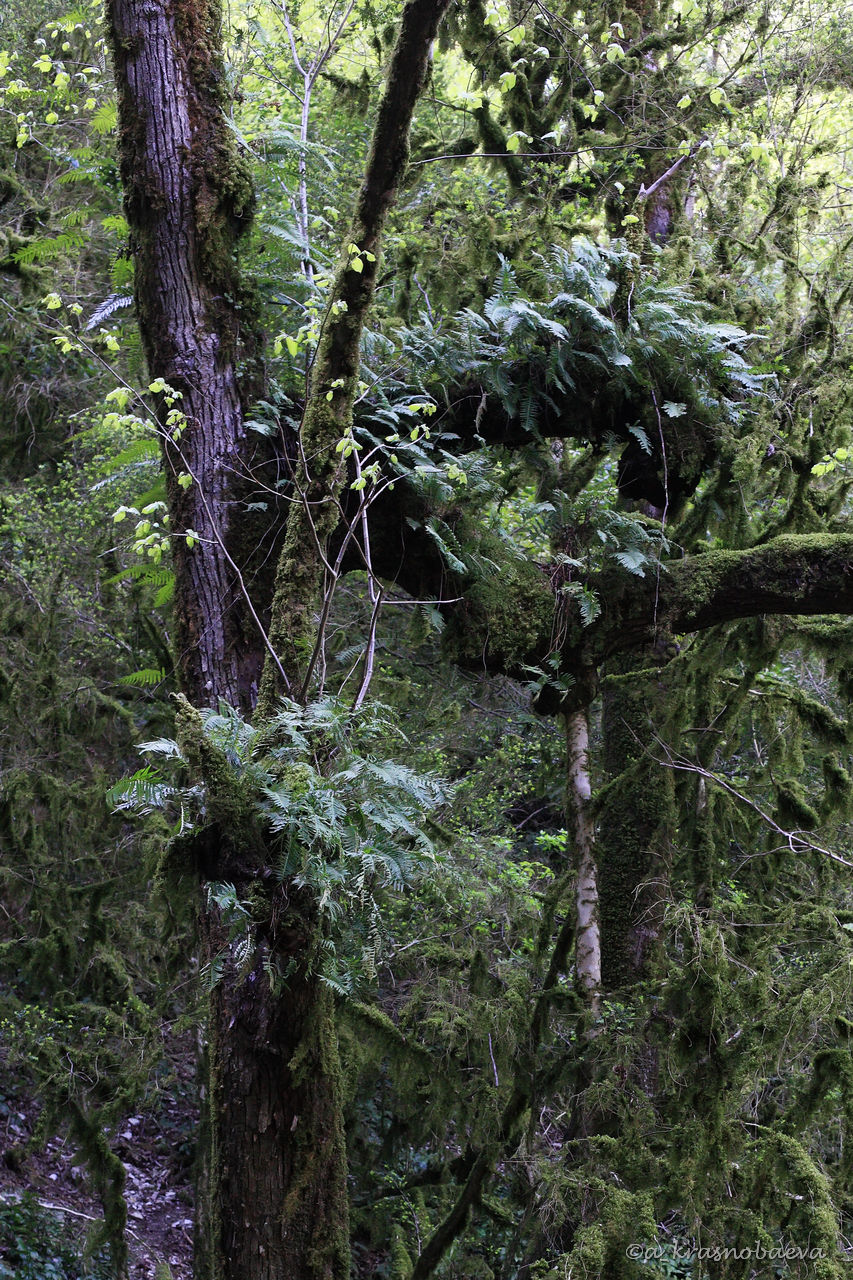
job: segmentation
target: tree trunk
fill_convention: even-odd
[[[574,846],[577,878],[576,887],[576,923],[575,946],[577,986],[594,1017],[599,1014],[601,998],[601,948],[599,914],[598,870],[596,860],[594,825],[591,808],[591,788],[588,757],[589,747],[588,707],[584,706],[566,714],[567,784],[567,803]]]
[[[239,494],[252,469],[236,362],[251,354],[253,335],[241,327],[252,309],[242,300],[234,253],[253,206],[251,182],[225,123],[218,0],[107,0],[119,101],[121,169],[134,252],[139,323],[151,377],[168,384],[159,401],[174,549],[179,668],[188,699],[178,714],[178,732],[187,760],[204,785],[209,821],[191,849],[203,881],[232,884],[240,902],[249,901],[247,957],[240,959],[218,906],[202,889],[199,916],[202,956],[215,979],[210,999],[195,1266],[197,1280],[348,1280],[349,1239],[340,1073],[331,999],[319,976],[320,923],[309,895],[266,875],[272,856],[231,767],[206,738],[196,708],[223,700],[247,712],[254,705],[266,647],[270,709],[288,676],[260,625],[263,605],[252,604],[244,585],[246,521]],[[333,445],[350,419],[362,329],[373,291],[379,237],[406,163],[411,115],[425,76],[430,46],[449,0],[409,0],[390,71],[351,238],[362,253],[362,273],[340,267],[330,315],[318,353],[300,441],[320,496],[334,514],[338,483]],[[304,510],[296,504],[278,576],[277,631],[292,682],[303,678],[304,644],[310,644],[311,607],[322,580],[322,545],[337,517],[323,516],[319,529],[306,527]],[[326,398],[337,378],[345,383],[336,404]],[[198,537],[194,549],[187,545],[187,529]]]
[[[660,674],[660,656],[645,650],[624,655],[610,663],[602,683],[605,786],[600,817],[601,842],[600,909],[603,986],[608,991],[636,982],[647,975],[660,939],[663,892],[669,866],[669,843],[674,828],[672,772],[656,763],[653,732],[662,730],[668,694]]]
[[[249,461],[237,360],[245,354],[234,249],[252,208],[251,184],[227,130],[220,97],[219,12],[213,0],[112,0],[109,11],[120,107],[122,171],[134,249],[139,320],[149,371],[182,395],[174,405],[187,419],[177,435],[162,418],[169,504],[173,532],[179,667],[184,687],[195,706],[226,701],[247,711],[254,704],[264,653],[262,633],[241,581],[237,543],[240,486]],[[337,1048],[330,1001],[310,963],[317,926],[312,904],[276,904],[280,926],[255,943],[250,970],[238,969],[218,908],[203,895],[199,912],[203,959],[223,971],[210,999],[196,1248],[196,1275],[207,1280],[347,1280],[349,1267],[346,1167]],[[237,828],[252,821],[238,809],[227,838],[202,877],[231,881],[242,895],[268,862],[262,839],[246,839]],[[181,733],[195,741],[197,765],[214,815],[220,777],[188,708]],[[271,956],[280,970],[293,969],[281,991],[272,991],[264,959]],[[180,534],[188,528],[200,536],[193,550]]]
[[[184,687],[194,702],[215,706],[219,698],[247,710],[254,703],[263,655],[260,637],[236,575],[236,487],[247,469],[247,436],[235,364],[253,340],[243,324],[234,254],[238,238],[252,217],[252,181],[225,124],[221,91],[223,76],[218,54],[220,13],[217,0],[112,0],[107,4],[119,106],[121,172],[134,255],[137,312],[149,371],[181,395],[172,407],[186,416],[186,426],[170,427],[163,397],[159,398],[175,568],[178,660]],[[189,529],[198,535],[198,544],[190,548],[183,534]]]
[[[266,964],[270,952],[262,944],[248,973],[239,973],[231,962],[210,996],[210,1197],[197,1228],[195,1276],[210,1280],[262,1280],[349,1280],[349,1238],[345,1139],[342,1120],[340,1072],[332,995],[304,965],[288,978],[284,992],[271,990]],[[214,955],[226,940],[211,938],[206,949]]]

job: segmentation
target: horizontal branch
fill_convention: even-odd
[[[678,635],[704,630],[718,624],[761,615],[853,615],[853,535],[783,535],[761,546],[741,551],[711,551],[665,564],[658,581],[645,579],[635,584],[620,582],[614,593],[604,592],[605,606],[596,645],[606,654],[635,647],[662,630]],[[614,585],[610,575],[605,585]]]
[[[374,572],[417,599],[435,599],[446,620],[445,641],[448,658],[467,668],[524,679],[560,654],[562,673],[578,680],[578,694],[583,700],[589,671],[617,653],[644,647],[662,634],[679,635],[705,630],[718,624],[765,615],[853,617],[853,534],[784,535],[746,551],[713,550],[664,563],[641,579],[615,566],[583,583],[597,593],[603,609],[594,625],[582,627],[574,604],[555,595],[549,566],[512,554],[505,543],[468,516],[463,505],[443,514],[457,542],[479,566],[466,575],[451,571],[426,528],[430,509],[423,498],[404,485],[384,495],[370,511]],[[344,570],[363,567],[363,562],[353,555]]]

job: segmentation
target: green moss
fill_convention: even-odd
[[[815,808],[809,803],[805,789],[798,780],[790,778],[779,782],[776,787],[777,815],[778,819],[783,826],[813,831],[819,824],[820,818]]]
[[[350,1247],[345,1175],[346,1167],[345,1139],[340,1101],[344,1093],[331,993],[318,984],[300,1044],[288,1064],[296,1088],[307,1087],[314,1078],[323,1080],[327,1106],[320,1108],[316,1097],[300,1133],[298,1125],[294,1139],[299,1152],[297,1159],[299,1174],[289,1189],[280,1213],[283,1225],[294,1224],[311,1242],[307,1251],[305,1280],[349,1280]],[[319,1189],[317,1163],[321,1156],[326,1169],[332,1169],[339,1181],[322,1189],[324,1195],[337,1201],[320,1216],[315,1214],[315,1197]]]
[[[392,1231],[390,1254],[391,1280],[410,1280],[413,1263],[405,1244],[405,1235],[399,1226],[395,1224]]]
[[[207,809],[223,843],[237,852],[259,858],[262,866],[265,859],[266,845],[258,825],[254,797],[244,785],[225,754],[213,743],[205,732],[202,715],[183,695],[176,695],[176,737],[185,759],[204,784]]]
[[[445,634],[446,650],[454,661],[471,668],[494,668],[521,675],[525,667],[544,661],[555,621],[555,602],[547,577],[536,565],[526,561],[510,559],[504,546],[493,547],[484,545],[481,538],[479,554],[494,552],[499,567],[492,573],[481,572],[466,588],[464,603],[454,614]]]

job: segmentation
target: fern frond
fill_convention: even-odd
[[[133,295],[115,293],[108,296],[95,310],[87,321],[84,331],[89,332],[118,310],[129,307],[133,305]]]
[[[119,678],[118,683],[124,685],[139,688],[146,688],[159,684],[165,680],[166,674],[163,668],[143,668]]]

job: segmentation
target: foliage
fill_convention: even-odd
[[[463,0],[444,28],[413,131],[411,163],[386,236],[375,309],[364,340],[354,424],[337,441],[351,559],[331,565],[315,665],[331,693],[253,724],[229,708],[179,713],[179,731],[159,698],[172,679],[173,549],[193,531],[168,529],[157,432],[126,409],[165,390],[143,367],[130,304],[133,280],[113,149],[115,106],[95,9],[11,4],[0,31],[0,384],[2,634],[0,648],[3,1021],[15,1070],[45,1099],[44,1129],[70,1118],[116,1237],[121,1235],[121,1174],[106,1131],[150,1087],[160,1016],[184,1011],[165,939],[152,971],[150,938],[162,925],[146,895],[191,865],[223,933],[205,980],[251,970],[292,894],[319,925],[309,964],[340,1000],[358,1275],[408,1277],[437,1238],[439,1278],[703,1275],[681,1248],[813,1242],[826,1252],[817,1271],[792,1261],[784,1275],[840,1276],[851,1223],[850,819],[849,623],[760,616],[674,637],[657,611],[671,561],[766,545],[779,533],[844,533],[849,517],[851,311],[847,129],[851,38],[847,19],[790,6],[525,7]],[[246,410],[256,453],[236,505],[272,560],[291,499],[302,412],[338,255],[356,274],[369,259],[342,238],[366,149],[397,5],[357,2],[340,31],[321,4],[292,6],[247,3],[231,8],[226,70],[231,128],[253,164],[260,208],[243,259],[251,281],[244,301],[270,336],[261,398]],[[553,593],[553,648],[529,672],[533,689],[587,702],[606,957],[648,946],[647,964],[613,974],[596,1018],[575,989],[571,818],[560,727],[529,709],[524,685],[490,674],[469,601],[474,594],[523,614],[519,571]],[[30,1200],[0,1208],[13,1274],[75,1275],[70,1254]],[[633,592],[655,597],[654,638],[628,655],[595,647],[616,607]],[[363,517],[390,573],[365,576]],[[344,699],[370,654],[375,702]],[[102,795],[145,737],[146,765]],[[269,959],[271,989],[285,1000],[292,972]],[[263,569],[244,576],[266,623]],[[90,410],[108,392],[121,411],[93,423]],[[187,895],[165,894],[179,935]],[[471,673],[452,665],[467,627]],[[720,1280],[740,1280],[742,1262],[722,1259]],[[625,1255],[640,1242],[651,1250],[645,1265]],[[391,578],[403,565],[414,599]],[[386,514],[403,493],[401,527]]]
[[[0,1203],[0,1275],[5,1280],[105,1280],[113,1273],[103,1256],[81,1257],[80,1241],[69,1228],[64,1216],[44,1209],[32,1193],[25,1193],[18,1199],[4,1197]]]
[[[415,884],[435,862],[434,845],[427,832],[446,798],[445,789],[437,778],[376,755],[376,745],[392,736],[405,740],[375,704],[354,710],[337,698],[327,697],[304,707],[289,701],[259,728],[253,728],[226,705],[202,715],[203,734],[229,769],[260,824],[269,833],[270,873],[276,881],[308,892],[327,930],[323,977],[339,993],[352,986],[358,973],[373,981],[381,942],[380,925],[381,904],[387,890],[399,893]],[[216,808],[208,793],[212,781],[202,778],[189,785],[166,780],[158,768],[147,765],[109,791],[112,806],[144,815],[159,809],[169,813],[178,837],[204,830]],[[238,899],[234,885],[213,883],[209,891],[225,918],[244,964],[254,951],[252,908]],[[176,740],[160,739],[142,744],[139,750],[187,770],[190,761]],[[362,938],[360,958],[348,973],[346,956],[352,945],[346,933],[354,928]],[[339,968],[332,967],[336,936],[344,936]]]

